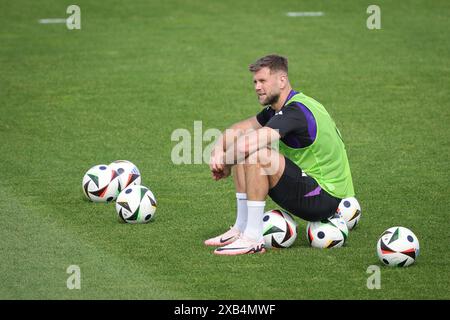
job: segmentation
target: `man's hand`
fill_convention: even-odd
[[[221,171],[211,171],[212,173],[212,178],[217,181],[218,180],[226,178],[231,175],[231,166],[227,165],[225,165],[223,170]]]
[[[211,173],[212,171],[212,176],[214,180],[219,180],[225,178],[229,176],[231,172],[231,167],[226,165],[225,164],[225,153],[222,148],[218,147],[212,150],[210,158],[210,164],[209,162]]]
[[[210,165],[210,170],[213,172],[222,172],[225,166],[225,153],[222,148],[218,147],[217,147],[213,149],[211,153],[209,165]]]

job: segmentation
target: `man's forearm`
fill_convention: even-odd
[[[256,119],[256,117],[251,117],[251,118],[244,120],[234,124],[223,132],[219,138],[218,138],[214,148],[220,148],[221,151],[225,152],[229,149],[231,145],[235,145],[237,143],[237,139],[241,136],[248,133],[261,127],[259,123]]]
[[[257,132],[254,130],[246,133],[244,132],[238,136],[234,138],[234,143],[230,143],[225,151],[224,159],[224,163],[228,165],[233,165],[239,163],[243,163],[245,159],[249,154],[254,152],[258,149]]]
[[[246,158],[251,154],[261,149],[271,148],[272,142],[277,141],[280,137],[279,132],[270,128],[262,128],[264,129],[255,130],[242,134],[236,139],[235,143],[229,145],[225,151],[224,160],[225,164],[231,165],[239,163],[243,163]]]
[[[245,130],[238,124],[235,124],[224,131],[217,140],[216,144],[215,144],[214,148],[220,149],[221,151],[226,152],[232,145],[236,145],[238,138],[244,134],[245,134]]]

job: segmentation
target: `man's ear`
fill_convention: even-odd
[[[287,75],[285,73],[281,73],[279,77],[280,89],[284,89],[287,85],[288,81]]]

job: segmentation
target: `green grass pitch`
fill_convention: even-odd
[[[381,30],[369,30],[366,26],[368,1],[127,1],[75,1],[81,7],[81,30],[68,30],[64,24],[38,24],[40,18],[67,18],[66,9],[73,1],[39,1],[9,0],[0,2],[0,260],[0,299],[450,299],[449,173],[450,74],[449,1],[376,1],[381,10]],[[299,220],[299,236],[292,249],[268,251],[265,255],[219,257],[201,243],[234,223],[235,198],[231,180],[213,182],[206,164],[174,165],[171,160],[171,133],[179,127],[193,132],[193,121],[203,121],[203,129],[224,128],[236,121],[256,114],[260,110],[246,66],[257,58],[272,52],[288,56],[290,64],[290,79],[294,88],[319,99],[333,116],[345,139],[358,200],[363,208],[359,227],[351,232],[345,248],[323,251],[308,247],[304,229],[307,223]],[[159,205],[155,222],[144,225],[119,224],[113,204],[94,204],[83,199],[81,182],[84,172],[93,165],[119,159],[132,160],[140,169],[144,183],[154,192]],[[421,254],[414,265],[403,269],[382,267],[375,252],[378,237],[386,228],[398,225],[412,229],[420,240]],[[79,265],[81,272],[81,290],[69,290],[66,285],[68,265]],[[369,290],[366,285],[369,265],[381,267],[381,289]],[[321,17],[286,17],[290,11],[325,12]],[[266,209],[278,208],[270,200]]]

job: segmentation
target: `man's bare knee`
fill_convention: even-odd
[[[274,175],[278,173],[280,164],[280,157],[279,153],[269,148],[263,148],[256,151],[249,155],[246,159],[245,164],[246,166],[251,165],[257,165],[262,169],[262,174],[267,175]]]

